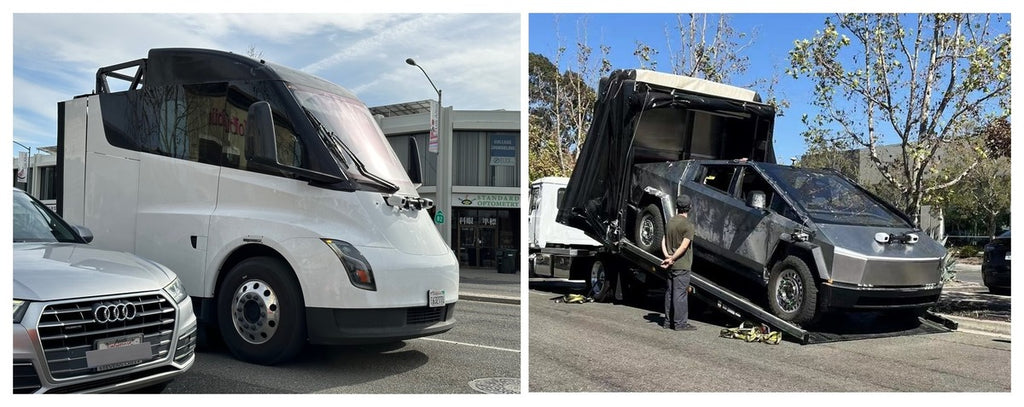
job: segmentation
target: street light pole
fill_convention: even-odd
[[[28,151],[28,155],[27,159],[28,161],[27,165],[28,169],[27,170],[28,172],[26,176],[26,192],[33,196],[32,193],[32,183],[31,185],[33,171],[32,166],[32,157],[31,148],[24,145],[19,142],[12,140],[12,142],[24,148]]]
[[[438,133],[437,166],[435,191],[435,209],[442,214],[441,218],[448,219],[453,218],[451,203],[452,176],[451,172],[452,162],[452,146],[453,142],[448,117],[442,105],[442,91],[438,89],[424,69],[411,58],[407,58],[405,62],[420,69],[438,96],[437,105],[438,116],[436,120]],[[445,219],[437,225],[440,234],[445,242],[451,247],[451,228]]]
[[[420,69],[428,80],[431,85],[437,94],[438,96],[438,104],[439,110],[441,106],[442,94],[442,90],[438,89],[433,82],[429,76],[422,67],[417,64],[412,58],[407,58],[406,61],[407,64],[414,66]]]

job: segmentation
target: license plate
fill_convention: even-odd
[[[428,307],[441,307],[445,305],[445,296],[443,290],[429,290],[427,294],[428,296]]]
[[[1005,260],[1007,261],[1011,261],[1011,256],[1010,252],[1007,252],[1005,256]]]
[[[138,364],[153,359],[152,346],[147,342],[143,342],[143,334],[134,334],[132,335],[101,339],[94,341],[94,350],[86,352],[87,367],[102,371]]]

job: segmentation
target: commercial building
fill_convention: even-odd
[[[520,245],[520,223],[521,170],[524,158],[520,143],[521,120],[519,111],[475,111],[453,110],[450,106],[441,110],[437,134],[440,140],[437,152],[432,152],[430,136],[432,101],[419,101],[371,108],[400,160],[408,168],[418,161],[422,168],[422,184],[418,190],[420,195],[434,200],[437,205],[432,213],[441,233],[457,255],[461,265],[473,267],[496,267],[498,255],[507,250],[518,250]],[[450,156],[446,157],[443,148],[450,144]],[[438,183],[439,165],[442,179]]]
[[[57,175],[56,146],[40,147],[29,155],[27,151],[22,154],[23,158],[19,157],[13,159],[13,186],[24,190],[41,201],[52,209],[56,208],[56,200],[57,196],[56,185]]]

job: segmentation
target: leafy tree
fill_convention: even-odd
[[[999,231],[999,227],[1005,222],[1011,208],[1010,171],[1010,153],[1009,149],[1010,125],[1003,117],[989,123],[975,137],[985,144],[985,151],[988,157],[981,160],[965,178],[961,187],[948,189],[932,197],[931,204],[942,206],[948,214],[947,218],[962,229],[970,227],[972,233],[985,233],[991,238]],[[948,155],[955,156],[963,155],[964,151],[951,151]],[[950,165],[966,165],[966,163],[954,161]],[[974,225],[981,225],[983,230],[977,230]]]
[[[750,63],[749,57],[743,52],[754,45],[757,34],[756,29],[749,33],[740,31],[732,26],[729,16],[724,14],[713,15],[688,13],[676,15],[676,26],[665,29],[666,45],[664,54],[668,55],[671,72],[675,74],[705,79],[715,82],[732,84],[749,70]],[[778,82],[778,73],[773,73],[771,77],[759,78],[750,83],[737,85],[746,88],[762,90],[767,99],[765,102],[776,107],[779,117],[790,103],[776,94],[775,87]],[[649,44],[637,40],[633,54],[637,57],[640,69],[657,70],[658,62],[656,58],[662,52]]]
[[[571,173],[591,123],[596,92],[590,83],[596,84],[599,77],[610,72],[610,65],[606,57],[611,48],[604,46],[598,47],[603,57],[596,59],[593,55],[593,48],[587,44],[586,20],[579,20],[574,60],[569,68],[563,69],[560,62],[569,49],[560,45],[553,61],[546,56],[534,53],[529,54],[529,96],[530,178],[534,179],[545,176],[567,176]]]
[[[916,220],[923,202],[937,192],[958,184],[987,156],[984,142],[972,136],[981,124],[998,117],[1009,118],[1010,76],[1010,42],[1009,25],[1001,15],[947,14],[925,14],[910,16],[891,14],[842,14],[824,19],[824,28],[809,39],[797,40],[789,53],[790,67],[787,71],[794,78],[809,78],[815,85],[813,102],[821,111],[803,120],[808,129],[804,137],[824,135],[866,149],[870,161],[897,194],[895,202]],[[961,168],[941,164],[942,152],[954,147],[967,153],[949,158],[968,162]],[[900,151],[890,157],[882,156],[878,147],[895,139]]]

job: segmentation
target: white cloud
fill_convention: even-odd
[[[14,120],[15,134],[51,135],[52,140],[41,144],[55,144],[55,102],[93,90],[97,68],[146,57],[149,48],[188,47],[220,49],[245,54],[250,47],[263,53],[265,59],[314,74],[353,90],[370,106],[433,98],[437,97],[419,70],[404,63],[407,57],[414,57],[443,91],[445,104],[461,109],[520,109],[520,14],[300,14],[13,14],[14,113],[21,116]]]

